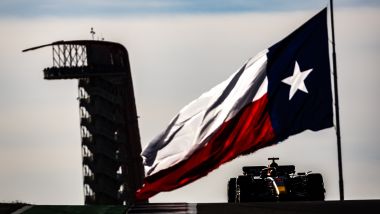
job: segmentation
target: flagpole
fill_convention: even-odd
[[[335,105],[336,125],[337,143],[338,159],[339,181],[339,186],[340,200],[343,201],[344,199],[344,195],[343,174],[342,164],[341,143],[340,127],[339,110],[339,106],[338,91],[337,70],[336,58],[335,45],[334,21],[333,10],[333,0],[330,0],[331,23],[332,37],[332,51],[333,69],[334,89]]]

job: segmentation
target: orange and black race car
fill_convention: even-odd
[[[294,165],[279,165],[274,161],[280,158],[267,158],[273,162],[268,167],[262,166],[247,166],[243,167],[243,175],[240,175],[236,178],[231,178],[228,183],[228,202],[232,203],[237,202],[271,201],[295,201],[304,200],[323,201],[325,197],[325,190],[322,175],[319,173],[304,172],[296,174]]]

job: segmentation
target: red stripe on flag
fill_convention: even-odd
[[[248,105],[244,108],[233,118],[222,125],[211,138],[206,145],[192,154],[188,159],[184,160],[173,166],[145,178],[143,187],[135,193],[137,201],[144,201],[156,194],[162,191],[169,191],[185,185],[197,179],[206,175],[211,171],[217,168],[222,164],[231,160],[242,154],[247,154],[255,151],[259,149],[270,145],[274,142],[275,134],[271,124],[270,118],[267,107],[268,99],[266,94],[263,97]]]

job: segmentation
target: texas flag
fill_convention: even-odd
[[[226,80],[200,96],[182,109],[172,120],[166,129],[148,144],[142,153],[146,175],[143,187],[136,192],[136,201],[143,201],[162,191],[168,191],[178,188],[206,175],[224,163],[230,161],[238,156],[251,153],[261,148],[269,146],[285,140],[290,136],[306,130],[316,131],[333,126],[332,94],[331,89],[327,24],[327,8],[320,12],[284,39],[250,59],[239,69]]]

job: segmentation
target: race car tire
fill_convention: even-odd
[[[228,183],[228,203],[235,203],[236,201],[236,178],[231,178]]]
[[[323,180],[322,175],[318,173],[315,173],[307,175],[306,188],[308,195],[309,200],[316,201],[323,201],[325,198],[325,192]]]

